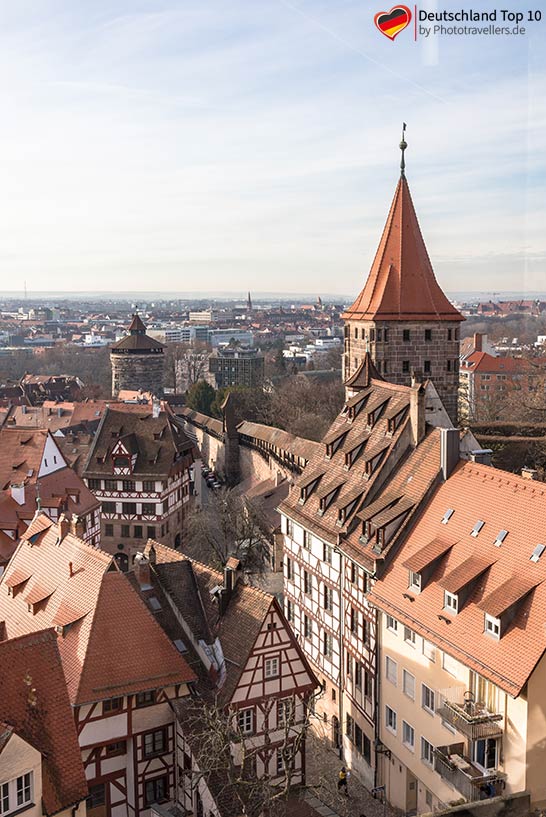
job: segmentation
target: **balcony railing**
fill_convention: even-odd
[[[473,695],[462,687],[456,687],[439,693],[436,711],[444,721],[473,741],[481,738],[496,737],[503,735],[503,729],[502,725],[503,715],[489,711],[485,706],[475,701]]]
[[[454,787],[467,801],[471,802],[501,795],[505,786],[506,774],[495,771],[485,772],[472,763],[469,758],[463,755],[464,747],[463,743],[447,746],[437,747],[434,751],[434,769],[443,779]]]

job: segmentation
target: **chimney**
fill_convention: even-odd
[[[154,394],[152,397],[152,416],[155,420],[159,417],[161,405],[159,399]]]
[[[538,470],[528,467],[523,467],[521,470],[521,477],[525,479],[532,480],[538,480]]]
[[[27,410],[27,408],[25,404],[24,403],[21,407],[21,412],[22,414],[26,414]]]
[[[483,335],[480,333],[475,333],[474,336],[474,350],[478,352],[482,352],[483,350]]]
[[[69,575],[71,578],[74,574],[73,562],[71,561],[69,561],[68,566],[69,571]]]
[[[230,556],[224,568],[224,585],[221,592],[219,600],[219,609],[220,615],[223,615],[226,611],[239,577],[241,569],[241,565],[239,560]]]
[[[59,516],[58,523],[59,541],[61,541],[65,538],[68,533],[70,529],[70,523],[64,513]]]
[[[412,383],[410,395],[410,420],[412,440],[412,444],[416,446],[421,442],[425,435],[425,390],[423,384],[417,382],[412,376]]]
[[[492,461],[492,449],[475,449],[470,452],[470,458],[472,462],[473,462],[490,466]]]
[[[441,436],[441,467],[443,480],[447,480],[456,466],[459,460],[459,444],[460,440],[458,428],[440,428]]]
[[[275,487],[278,487],[284,480],[284,476],[281,471],[277,470],[275,474],[275,478],[274,483],[275,481]]]
[[[57,410],[57,415],[59,418],[63,416],[63,409],[60,407],[58,407]]]
[[[25,505],[25,485],[23,481],[22,483],[10,484],[10,491],[12,499],[19,505]]]
[[[137,581],[141,590],[150,589],[152,588],[151,580],[150,565],[149,561],[144,553],[140,552],[136,554],[134,561],[134,570]]]
[[[73,514],[71,520],[70,527],[71,533],[79,538],[83,538],[85,527],[83,522],[77,514]]]

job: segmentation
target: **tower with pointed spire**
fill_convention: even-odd
[[[136,312],[132,317],[132,321],[129,327],[129,333],[111,347],[110,356],[112,371],[112,395],[116,398],[121,390],[139,390],[159,396],[163,395],[164,347],[160,342],[146,334],[146,328],[140,316]]]
[[[404,125],[400,148],[402,153],[400,177],[382,236],[365,286],[354,302],[343,314],[345,338],[343,364],[344,382],[351,378],[368,351],[378,371],[385,379],[398,384],[410,385],[413,377],[432,380],[453,423],[457,423],[457,407],[460,323],[465,319],[445,296],[436,279],[420,229],[405,174],[405,153],[407,146]]]
[[[252,313],[253,309],[251,295],[250,291],[248,292],[247,303],[247,313]]]

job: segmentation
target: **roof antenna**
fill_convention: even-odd
[[[407,147],[407,143],[405,140],[406,123],[404,121],[402,132],[402,139],[399,146],[402,153],[400,166],[401,172],[401,178],[405,178],[405,151]]]

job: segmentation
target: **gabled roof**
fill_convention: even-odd
[[[126,576],[118,571],[111,556],[68,533],[61,540],[59,526],[51,524],[44,530],[39,523],[46,517],[43,513],[28,529],[0,580],[0,622],[4,621],[7,639],[57,625],[65,625],[65,631],[59,636],[59,646],[70,699],[75,705],[192,680],[193,674],[183,659],[165,636],[140,598],[132,589]],[[42,600],[31,615],[27,606],[27,597]],[[22,591],[8,594],[7,589],[15,583],[25,587]]]
[[[443,293],[436,280],[421,232],[406,179],[402,177],[399,181],[377,252],[364,288],[353,304],[342,315],[343,320],[431,320],[460,321],[465,320]]]
[[[80,753],[73,715],[68,696],[56,636],[52,630],[43,630],[0,643],[0,666],[2,670],[2,693],[0,697],[0,720],[5,728],[0,727],[0,752],[2,747],[2,735],[15,733],[41,753],[42,757],[42,794],[44,811],[47,816],[76,805],[87,797],[88,789]]]
[[[345,386],[355,389],[363,389],[368,388],[372,379],[377,380],[383,380],[376,367],[369,352],[367,351],[361,363],[350,378],[345,381]]]
[[[370,594],[371,603],[402,621],[446,652],[514,696],[518,695],[546,650],[546,556],[537,545],[543,544],[546,527],[546,486],[491,467],[462,461],[445,483],[436,487],[394,560],[389,563]],[[432,575],[420,593],[408,595],[408,569],[417,569],[420,555],[430,542],[439,539],[452,545],[436,563]],[[469,593],[462,608],[446,622],[444,612],[444,588],[451,587],[453,592],[470,578]],[[500,618],[510,608],[510,616],[501,622],[500,639],[494,639],[485,632],[484,612]],[[508,531],[500,540],[499,531]],[[454,511],[448,518],[447,509]]]

